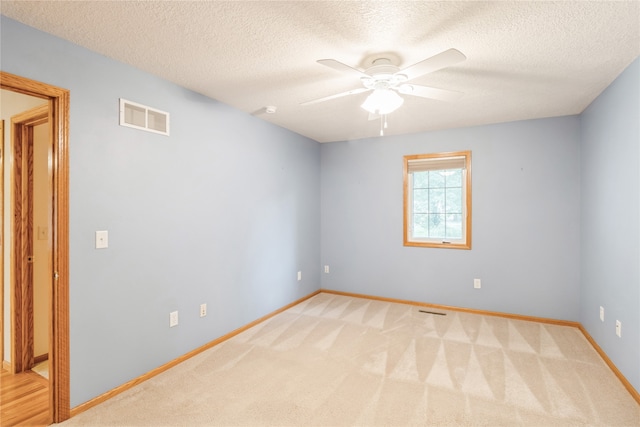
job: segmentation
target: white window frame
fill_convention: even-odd
[[[471,151],[410,155],[404,156],[403,166],[404,208],[403,240],[405,246],[462,249],[471,249]],[[442,170],[454,167],[458,168],[461,163],[463,164],[462,191],[463,210],[462,239],[451,239],[447,240],[430,238],[419,238],[413,236],[413,172],[429,170]]]

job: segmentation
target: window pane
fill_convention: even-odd
[[[446,228],[446,238],[453,239],[458,239],[462,238],[462,214],[451,214],[447,215]]]
[[[444,171],[429,171],[429,184],[430,188],[441,188],[445,186],[445,182],[444,175],[441,173]]]
[[[446,188],[446,214],[457,213],[462,213],[462,188]]]
[[[429,212],[434,213],[445,213],[445,189],[429,189]]]
[[[429,221],[428,215],[424,214],[414,214],[413,217],[413,237],[420,238],[425,238],[429,237],[428,230],[428,219]]]
[[[413,195],[413,213],[429,213],[428,204],[428,189],[417,189],[419,190],[414,190]]]
[[[427,237],[434,238],[444,238],[445,236],[446,227],[445,216],[442,214],[429,214],[429,236]]]
[[[461,187],[462,185],[462,169],[456,169],[454,170],[449,170],[445,172],[445,176],[446,186],[449,187]]]
[[[428,172],[417,172],[413,173],[413,188],[427,188],[428,186]]]

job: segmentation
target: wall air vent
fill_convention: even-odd
[[[120,98],[120,125],[135,128],[165,135],[169,135],[169,113],[165,112]]]

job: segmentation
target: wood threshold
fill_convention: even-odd
[[[270,313],[239,328],[212,341],[185,354],[138,377],[131,380],[109,391],[75,407],[70,410],[71,417],[81,413],[143,382],[150,379],[167,370],[235,336],[256,325],[261,323],[278,314],[322,292],[318,290]]]

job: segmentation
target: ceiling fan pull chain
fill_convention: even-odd
[[[384,128],[385,130],[388,126],[387,120],[387,116],[388,115],[384,114],[380,116],[380,136],[383,136],[384,134]]]

